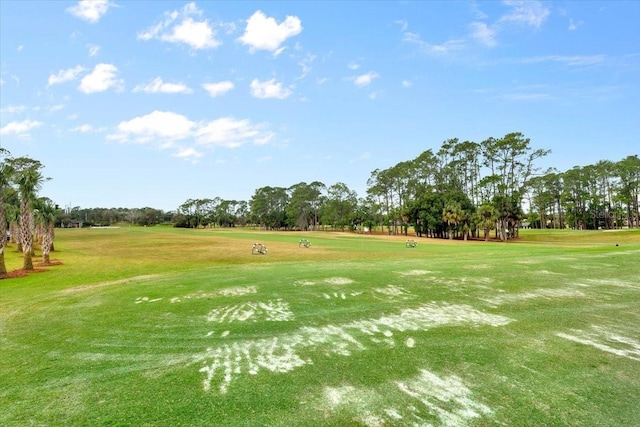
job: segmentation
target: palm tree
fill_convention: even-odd
[[[35,221],[39,230],[38,235],[39,235],[42,251],[42,261],[43,265],[50,265],[50,253],[53,247],[54,235],[54,228],[56,217],[56,208],[53,202],[47,198],[41,198],[36,200]]]
[[[7,241],[6,237],[7,235],[7,219],[5,213],[5,197],[9,191],[10,178],[13,172],[10,162],[5,162],[3,158],[8,158],[9,154],[7,150],[0,148],[0,278],[7,277],[7,271],[4,256],[4,252]]]
[[[16,159],[17,171],[15,178],[15,182],[17,186],[20,202],[20,237],[24,259],[23,270],[34,270],[32,259],[33,251],[33,238],[34,220],[33,205],[35,201],[37,192],[41,187],[45,179],[39,170],[42,166],[40,162],[26,158]]]
[[[446,204],[443,210],[442,215],[442,220],[448,224],[449,230],[449,240],[453,239],[453,228],[459,224],[463,217],[463,212],[461,206],[458,202],[452,201]]]
[[[478,227],[484,231],[484,237],[485,241],[488,241],[489,234],[490,230],[496,227],[497,216],[497,212],[491,204],[486,203],[478,207],[477,211]]]

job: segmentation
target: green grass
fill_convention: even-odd
[[[403,237],[367,236],[338,233],[273,233],[245,230],[185,230],[160,228],[57,230],[55,259],[63,263],[25,277],[0,281],[0,426],[408,426],[412,425],[625,426],[640,424],[640,231],[595,232],[523,230],[521,239],[507,244],[418,239],[418,248],[406,249]],[[5,253],[9,270],[21,267],[21,256],[10,246]],[[270,248],[267,255],[250,255],[253,242],[262,242]],[[299,238],[311,239],[311,248],[298,248]]]

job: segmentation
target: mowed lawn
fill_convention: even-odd
[[[407,248],[403,236],[366,236],[342,233],[297,233],[242,230],[189,230],[135,227],[115,229],[57,230],[55,259],[62,263],[22,278],[0,280],[0,426],[623,426],[640,426],[640,230],[614,231],[525,230],[521,239],[508,243],[419,239],[417,248]],[[21,267],[21,257],[11,245],[5,253],[9,270]],[[267,255],[251,255],[251,246],[258,241],[268,246]],[[311,248],[298,247],[301,237],[311,240]]]

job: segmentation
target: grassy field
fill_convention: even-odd
[[[401,236],[367,236],[337,233],[296,233],[231,230],[184,230],[165,228],[58,230],[54,258],[62,263],[30,276],[0,281],[0,426],[621,426],[640,426],[640,231],[593,232],[524,230],[522,239],[508,244],[419,239],[417,248],[407,248]],[[5,254],[9,270],[21,267],[21,257],[11,245]],[[269,247],[268,255],[251,255],[252,243],[260,241]],[[298,248],[299,238],[309,238],[311,248]]]

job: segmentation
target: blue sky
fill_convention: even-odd
[[[40,193],[63,206],[100,207],[151,207],[172,211],[189,198],[250,199],[255,189],[265,186],[288,187],[299,182],[321,181],[328,186],[342,181],[363,197],[370,172],[412,159],[428,148],[437,150],[446,138],[479,141],[517,131],[530,138],[532,147],[553,150],[539,165],[563,170],[605,159],[617,161],[640,150],[640,1],[603,1],[349,2],[325,1],[255,2],[207,1],[0,1],[0,144],[15,156],[27,155],[43,162],[48,180]]]

